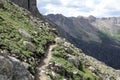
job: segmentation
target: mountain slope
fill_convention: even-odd
[[[0,7],[0,62],[4,63],[5,64],[0,64],[0,79],[5,80],[33,80],[33,78],[36,80],[40,80],[41,77],[38,75],[42,72],[38,70],[42,68],[43,67],[39,67],[43,62],[44,60],[49,59],[48,60],[45,65],[43,65],[45,69],[45,73],[48,79],[55,80],[55,79],[60,80],[66,79],[67,80],[108,80],[106,79],[113,80],[119,80],[120,76],[119,75],[120,73],[112,68],[108,67],[104,64],[89,56],[86,56],[81,50],[76,48],[71,44],[65,40],[61,38],[57,37],[59,36],[54,33],[56,33],[54,27],[43,19],[38,19],[33,16],[30,12],[23,8],[19,7],[13,3],[9,2],[6,1],[8,0],[2,0],[4,7]],[[51,56],[51,57],[46,58],[47,54]],[[56,45],[54,47],[50,48],[52,45]],[[32,74],[32,79],[31,77]]]
[[[0,9],[0,51],[3,52],[4,50],[8,53],[7,55],[15,57],[23,62],[27,63],[29,66],[28,68],[33,75],[35,75],[35,68],[38,64],[39,61],[40,63],[40,59],[38,59],[42,56],[44,56],[44,52],[45,54],[47,48],[50,44],[54,42],[55,34],[50,31],[45,24],[46,23],[42,20],[38,21],[36,18],[31,15],[31,13],[24,9],[19,7],[16,5],[12,3],[9,3],[5,0],[3,0],[4,7]]]
[[[120,53],[120,44],[119,39],[120,41],[119,34],[120,27],[119,22],[119,18],[104,18],[100,19],[93,17],[95,16],[84,17],[78,16],[80,17],[66,17],[60,14],[55,14],[57,15],[50,14],[45,17],[49,19],[49,20],[57,25],[58,25],[57,28],[61,35],[62,36],[79,48],[81,48],[86,54],[91,56],[101,61],[114,68],[119,69],[120,67],[120,59],[119,61]]]

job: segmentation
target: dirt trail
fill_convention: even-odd
[[[39,72],[39,79],[37,80],[47,80],[47,75],[45,74],[46,70],[45,72],[47,66],[48,66],[50,60],[52,56],[51,54],[51,50],[57,45],[55,44],[51,45],[50,45],[46,53],[46,57],[44,58],[43,59],[41,63],[38,68]]]

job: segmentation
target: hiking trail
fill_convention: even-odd
[[[37,75],[39,79],[36,80],[47,80],[46,70],[46,66],[47,67],[52,56],[51,52],[52,50],[56,45],[57,44],[53,44],[49,46],[47,52],[46,50],[46,55],[43,59],[38,67],[38,75]]]

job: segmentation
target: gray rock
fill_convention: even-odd
[[[14,66],[13,67],[13,72],[14,70],[13,75],[13,79],[11,80],[33,80],[33,78],[31,74],[30,73],[19,60],[13,57],[9,57],[10,60]]]
[[[10,61],[10,60],[2,56],[0,56],[0,80],[12,80],[13,72],[13,65]]]
[[[93,72],[91,73],[96,73],[96,71],[97,71],[94,67],[90,66],[87,68],[91,71]]]
[[[52,80],[57,80],[56,75],[52,70]]]
[[[33,52],[37,51],[36,50],[36,47],[30,42],[27,41],[23,41],[23,43],[26,47],[27,49]]]
[[[24,30],[23,29],[19,29],[19,33],[23,36],[31,40],[34,38],[28,33]]]
[[[3,8],[4,6],[1,0],[0,1],[0,8]]]
[[[77,67],[78,68],[80,63],[79,59],[75,56],[68,54],[67,57],[68,57],[68,61],[73,63],[75,67]]]
[[[74,73],[75,75],[78,74],[78,71],[74,70],[76,71],[73,71],[73,75]]]
[[[8,51],[6,50],[0,50],[0,55],[5,56],[9,55],[8,54]]]
[[[61,38],[59,37],[58,36],[55,40],[57,44],[61,44],[63,42]]]
[[[30,73],[21,62],[17,59],[13,57],[8,56],[6,57],[0,55],[0,80],[33,80],[33,78],[31,74]]]
[[[22,61],[22,66],[23,64],[25,68],[28,69],[30,66],[30,64],[23,62]]]
[[[71,45],[70,43],[66,42],[64,44],[65,47],[69,48]]]
[[[67,71],[63,68],[65,67],[62,67],[62,65],[58,63],[54,62],[53,62],[49,64],[48,67],[50,69],[53,71],[58,73],[64,76],[65,76],[66,72]]]

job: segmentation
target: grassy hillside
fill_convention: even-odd
[[[46,25],[46,23],[44,20],[38,19],[32,16],[31,13],[24,9],[19,7],[11,2],[9,4],[6,0],[2,0],[4,4],[4,8],[0,8],[0,51],[6,51],[6,54],[17,58],[26,63],[30,64],[30,68],[29,71],[35,75],[36,74],[34,70],[35,67],[40,64],[41,59],[47,51],[49,45],[53,43],[55,43],[55,38],[56,38],[59,36],[55,35],[55,33],[50,30],[52,30],[52,26],[51,28],[46,27],[50,24],[47,21],[48,25]],[[69,43],[62,39],[59,39],[56,44],[58,45],[52,50],[52,58],[50,63],[60,64],[58,66],[54,65],[53,64],[53,68],[48,68],[48,75],[52,77],[51,78],[52,80],[54,76],[52,74],[53,71],[56,75],[55,78],[58,80],[64,80],[62,79],[71,80],[105,80],[107,76],[101,73],[102,70],[98,72],[98,70],[103,69],[101,68],[97,68],[94,63],[95,62],[90,63],[90,60],[92,59],[86,59],[85,54],[84,57],[82,51],[79,50]],[[113,74],[109,71],[113,71],[113,69],[111,68],[106,69],[106,71],[105,71],[108,75],[110,79],[110,80],[114,80],[115,76],[110,76]],[[95,72],[91,72],[93,71],[88,67],[93,67]],[[98,65],[102,65],[104,64],[100,64]]]
[[[10,54],[8,55],[14,56],[14,55],[18,58],[23,61],[27,61],[29,63],[34,66],[35,64],[35,60],[33,58],[39,57],[43,55],[45,53],[45,49],[50,43],[54,42],[55,34],[54,34],[51,32],[43,25],[45,23],[41,20],[42,21],[39,21],[36,19],[28,12],[24,9],[20,8],[16,5],[11,3],[11,4],[5,1],[7,0],[3,0],[4,4],[4,8],[1,8],[0,11],[0,49],[3,50],[7,50]],[[23,43],[24,41],[28,41],[29,42],[33,45],[35,46],[35,51],[32,51],[26,48],[26,47]],[[25,32],[31,36],[31,39],[27,38],[27,37],[20,34],[19,30],[24,30],[24,32]]]
[[[119,72],[118,72],[111,68],[106,66],[106,65],[89,56],[85,55],[80,49],[76,48],[71,44],[62,39],[60,39],[55,42],[57,42],[57,46],[52,50],[53,58],[52,56],[51,62],[56,62],[54,63],[58,66],[59,64],[59,67],[62,66],[61,71],[57,70],[55,70],[55,73],[57,73],[56,77],[57,75],[57,80],[64,80],[62,79],[71,80],[69,79],[76,80],[108,80],[106,79],[113,80],[117,80]],[[54,67],[56,67],[55,65]]]

